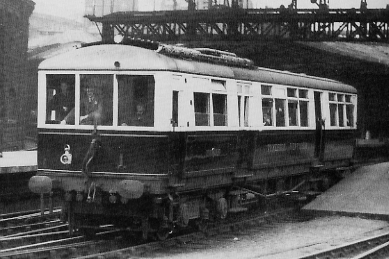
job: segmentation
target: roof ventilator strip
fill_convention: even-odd
[[[129,45],[148,49],[153,50],[160,54],[177,58],[190,60],[199,61],[229,66],[249,68],[254,68],[254,62],[249,59],[239,57],[234,53],[208,48],[189,48],[180,46],[165,44],[155,41],[136,38],[124,38],[120,44],[125,45]],[[90,43],[86,44],[82,44],[82,47],[86,47],[95,45],[112,44],[117,44],[113,42],[107,42],[101,41],[99,42]]]
[[[254,68],[254,62],[249,59],[237,57],[236,54],[212,49],[204,48],[193,49],[179,46],[169,45],[164,44],[160,44],[156,51],[157,53],[184,59],[188,59],[197,61],[201,61],[218,64],[230,66],[242,67],[249,68]]]

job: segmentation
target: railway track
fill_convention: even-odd
[[[166,251],[166,249],[172,250],[193,249],[205,248],[208,244],[203,235],[216,236],[222,240],[226,237],[245,235],[250,235],[251,228],[260,231],[256,226],[260,226],[264,228],[271,228],[274,224],[304,221],[309,220],[313,217],[302,214],[290,213],[294,208],[278,210],[258,216],[256,211],[245,214],[244,219],[231,217],[226,220],[209,224],[207,229],[203,232],[194,232],[187,234],[175,236],[165,241],[140,244],[136,239],[130,238],[118,230],[107,229],[97,234],[93,240],[80,236],[68,237],[67,224],[63,224],[59,221],[60,209],[55,209],[51,215],[47,212],[43,215],[38,211],[7,214],[0,215],[0,257],[9,259],[16,258],[99,258],[127,258],[134,255],[151,253],[157,250]],[[352,245],[348,248],[339,248],[339,251],[326,251],[306,258],[337,258],[351,250],[356,251],[355,247],[368,247],[362,243]],[[378,238],[385,240],[380,243],[376,241],[366,241],[372,249],[384,251],[375,247],[389,241],[389,232],[387,237]],[[354,257],[358,258],[381,258],[379,257]]]
[[[356,241],[344,244],[337,247],[316,253],[311,254],[307,256],[301,257],[298,259],[330,259],[341,258],[364,259],[381,259],[389,257],[389,232],[387,232],[382,234]]]
[[[5,236],[14,235],[25,232],[30,231],[39,231],[39,229],[43,229],[48,227],[52,227],[60,224],[59,217],[61,213],[61,209],[56,209],[52,212],[46,211],[43,215],[39,212],[33,211],[5,214],[1,215],[0,224],[0,238]]]
[[[197,246],[204,240],[204,236],[215,236],[227,233],[239,231],[261,225],[270,225],[285,222],[306,220],[310,219],[293,213],[291,213],[292,209],[283,209],[270,213],[266,213],[259,216],[246,216],[235,218],[225,221],[216,222],[208,226],[207,230],[203,232],[193,231],[188,234],[180,234],[168,239],[168,240],[156,242],[151,241],[146,243],[140,244],[136,238],[130,238],[122,232],[114,230],[109,230],[98,233],[93,240],[87,239],[83,236],[69,237],[61,239],[48,241],[32,244],[22,245],[0,250],[0,258],[14,259],[19,258],[34,258],[34,259],[47,258],[127,258],[134,255],[148,253],[156,250],[173,249],[180,249],[182,245],[192,247]],[[18,242],[26,242],[24,238],[33,238],[26,236],[20,236]],[[0,243],[4,242],[0,238]],[[48,233],[45,237],[49,237]],[[43,240],[43,233],[41,237]]]
[[[137,256],[153,256],[161,253],[166,255],[189,252],[195,250],[205,250],[212,247],[215,243],[235,239],[246,238],[262,230],[267,230],[290,223],[305,222],[316,218],[310,214],[297,213],[294,208],[286,208],[281,209],[275,209],[271,212],[259,214],[255,210],[245,214],[236,214],[222,221],[216,221],[208,225],[207,229],[202,232],[196,231],[177,235],[165,241],[141,243],[134,237],[130,237],[122,231],[116,230],[109,226],[97,233],[93,240],[80,235],[69,237],[66,224],[56,225],[56,220],[46,223],[54,225],[41,229],[25,231],[0,237],[0,258],[14,259],[25,258],[79,258],[83,259],[98,258],[127,258]],[[388,255],[389,231],[387,233],[340,246],[333,249],[303,257],[303,259],[359,258],[384,258]]]
[[[263,229],[270,229],[276,226],[291,223],[308,221],[314,219],[313,215],[297,213],[292,209],[281,209],[255,217],[255,213],[218,222],[209,225],[207,230],[203,232],[192,232],[188,234],[181,234],[164,241],[156,242],[149,242],[141,244],[134,238],[130,238],[122,232],[109,227],[96,234],[95,238],[90,239],[80,236],[69,237],[66,230],[35,234],[30,232],[0,237],[0,258],[14,259],[25,258],[77,258],[81,259],[126,258],[137,256],[150,256],[157,254],[185,253],[185,251],[204,249],[211,247],[216,242],[223,242],[237,237],[248,236]],[[303,259],[312,259],[352,258],[356,259],[369,258],[386,258],[389,254],[389,232],[352,242],[325,251],[298,258]]]

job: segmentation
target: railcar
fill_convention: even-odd
[[[160,239],[166,238],[174,229],[187,227],[192,221],[202,228],[211,219],[225,219],[228,214],[245,211],[252,202],[295,192],[302,194],[329,187],[338,168],[347,168],[352,165],[356,130],[357,92],[353,87],[334,80],[257,67],[251,61],[227,52],[204,48],[194,49],[154,43],[133,41],[129,44],[92,44],[44,61],[39,65],[38,114],[38,174],[30,179],[29,186],[33,192],[42,194],[60,190],[64,200],[63,212],[67,215],[70,231],[85,230],[107,223],[141,233],[144,239],[154,233]],[[85,124],[83,98],[91,96],[86,89],[95,89],[92,102],[101,104],[99,111]],[[70,89],[66,107],[52,104],[57,94],[61,93],[60,84],[65,81]],[[64,110],[69,114],[63,118]]]

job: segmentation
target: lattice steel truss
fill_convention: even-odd
[[[141,12],[129,12],[113,13],[102,17],[86,16],[100,27],[103,40],[112,40],[115,35],[120,34],[126,37],[137,37],[156,40],[183,40],[202,39],[206,38],[245,40],[256,38],[272,39],[285,38],[300,40],[337,40],[341,39],[348,40],[389,41],[389,9],[369,9],[365,10],[345,9],[332,9],[328,10],[314,9],[295,10],[290,8],[282,9],[223,9],[187,11]]]

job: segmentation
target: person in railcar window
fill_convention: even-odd
[[[95,89],[89,86],[87,86],[83,89],[83,93],[81,99],[80,105],[81,107],[80,112],[80,116],[79,120],[81,125],[92,125],[96,121],[97,124],[100,124],[103,107],[101,102],[95,93]],[[61,122],[61,124],[74,124],[74,119],[75,115],[74,108]]]
[[[113,121],[113,79],[112,75],[80,75],[80,99],[79,116],[78,120],[80,125],[112,125]],[[74,110],[60,123],[65,124],[74,123],[75,119],[75,111]]]
[[[275,99],[276,118],[276,125],[277,127],[281,127],[285,126],[285,100],[281,99]]]
[[[54,96],[52,98],[48,103],[47,108],[47,118],[50,120],[60,121],[64,119],[74,107],[75,101],[74,103],[75,98],[74,91],[74,86],[70,86],[67,82],[63,81],[60,83],[60,87],[55,90],[56,92]]]
[[[133,115],[128,118],[119,125],[124,126],[144,126],[148,127],[153,126],[153,119],[150,115],[150,114],[147,110],[147,106],[145,105],[143,101],[137,101],[134,110]]]
[[[263,125],[266,126],[271,126],[273,125],[272,118],[272,114],[273,104],[272,99],[263,99],[262,102],[263,121]]]
[[[92,125],[96,120],[96,124],[100,124],[102,112],[103,108],[102,103],[95,93],[95,89],[89,86],[88,86],[83,89],[83,93],[81,99],[80,106],[80,116],[79,120],[81,125]],[[74,109],[62,120],[61,124],[74,124],[74,120],[75,114]]]
[[[118,77],[119,103],[119,126],[135,126],[154,127],[154,78],[151,76],[142,76],[122,75]]]
[[[289,100],[288,102],[288,106],[289,122],[289,126],[296,126],[298,125],[297,120],[298,122],[297,110],[298,112],[298,102],[294,100]]]
[[[265,113],[263,115],[263,122],[264,126],[271,126],[272,124],[271,116],[269,112]]]
[[[90,125],[94,124],[95,121],[96,123],[97,124],[101,124],[101,120],[103,108],[103,103],[99,96],[96,92],[95,88],[88,85],[86,85],[84,94],[81,100],[80,106],[80,124],[83,125]]]
[[[152,121],[148,114],[146,110],[146,106],[143,101],[140,101],[136,103],[135,108],[134,116],[132,116],[129,122],[129,125],[132,126],[152,126]]]

